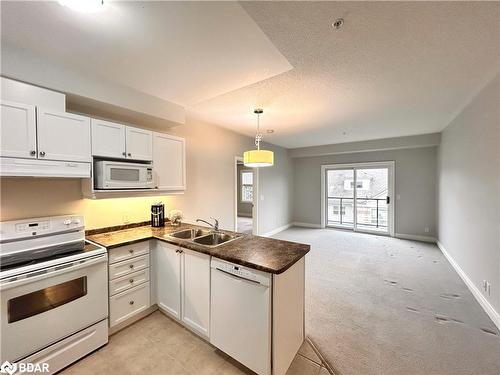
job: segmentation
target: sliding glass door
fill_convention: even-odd
[[[394,166],[393,162],[381,163],[369,163],[345,165],[333,165],[323,166],[324,180],[325,213],[324,224],[326,226],[348,229],[357,231],[370,232],[393,235],[393,215],[392,202],[393,170]]]

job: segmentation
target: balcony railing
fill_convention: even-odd
[[[388,225],[388,208],[386,198],[357,198],[357,225],[385,229]],[[328,196],[328,213],[327,217],[328,223],[333,224],[350,226],[354,225],[354,198],[334,197]]]

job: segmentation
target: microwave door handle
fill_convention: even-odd
[[[0,291],[6,290],[11,288],[45,279],[51,277],[84,268],[103,262],[107,262],[107,254],[101,254],[94,257],[83,259],[74,260],[74,261],[53,266],[47,269],[36,270],[31,272],[32,276],[25,277],[9,281],[17,276],[10,277],[5,280],[0,281]],[[22,276],[20,274],[16,277]]]

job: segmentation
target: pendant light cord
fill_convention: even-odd
[[[255,145],[256,145],[258,150],[260,150],[260,143],[262,139],[262,135],[260,132],[260,113],[257,113],[257,133],[255,139]]]

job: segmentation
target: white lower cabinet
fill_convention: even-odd
[[[183,249],[182,258],[182,280],[181,284],[182,298],[182,320],[185,324],[198,333],[208,338],[209,334],[210,310],[210,256],[205,254]]]
[[[186,326],[202,336],[209,337],[210,307],[210,256],[163,242],[158,241],[154,256],[155,262],[156,297],[158,306],[174,318],[180,320]]]
[[[181,299],[181,290],[180,286],[181,274],[181,255],[179,246],[169,244],[161,241],[157,241],[157,245],[155,250],[156,284],[156,297],[158,306],[176,319],[180,319]]]
[[[110,297],[110,326],[112,327],[127,320],[128,319],[150,307],[150,284],[147,282],[123,292]]]
[[[151,299],[149,245],[150,241],[143,241],[139,243],[108,249],[109,269],[109,326],[117,330],[122,328],[133,322],[137,315],[151,307]]]

